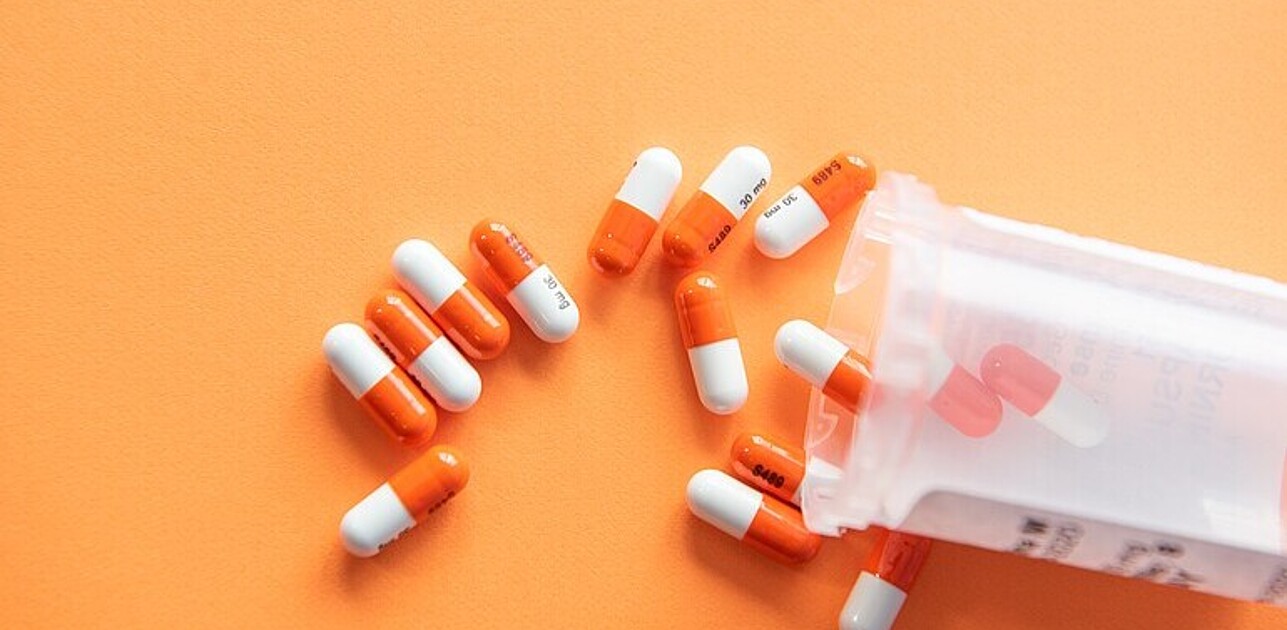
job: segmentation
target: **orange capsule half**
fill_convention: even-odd
[[[736,476],[744,482],[778,499],[796,506],[800,506],[800,489],[805,473],[805,453],[801,450],[775,438],[755,433],[743,433],[734,441],[731,454],[731,466]]]
[[[396,441],[412,447],[426,443],[434,434],[437,419],[435,409],[406,374],[394,364],[359,325],[351,323],[341,323],[331,328],[324,338],[323,349],[333,372],[377,424]]]
[[[671,150],[660,147],[651,147],[639,155],[600,223],[589,248],[588,255],[591,266],[602,274],[614,276],[626,275],[635,268],[657,228],[660,219],[671,201],[682,176],[682,168],[679,160]]]

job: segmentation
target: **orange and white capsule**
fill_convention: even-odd
[[[749,388],[741,349],[728,301],[716,277],[708,272],[695,272],[681,280],[675,292],[675,303],[682,337],[689,359],[700,400],[707,409],[716,414],[731,414],[740,409],[748,397]]]
[[[579,325],[579,310],[570,293],[559,281],[547,265],[530,250],[506,225],[488,219],[477,224],[471,234],[471,248],[498,289],[538,338],[548,343],[559,343],[567,340],[575,333]]]
[[[876,182],[876,172],[869,162],[852,152],[841,152],[789,190],[757,219],[755,229],[755,245],[760,252],[771,258],[780,259],[789,257],[825,230],[838,215],[857,205]]]
[[[342,519],[340,528],[342,541],[347,550],[355,556],[368,557],[376,555],[383,547],[426,519],[428,515],[461,491],[466,485],[469,478],[469,468],[458,452],[448,446],[435,446],[394,475],[386,482],[349,510]]]
[[[657,228],[660,219],[669,205],[682,177],[682,166],[677,156],[669,150],[661,147],[651,147],[638,156],[600,223],[589,248],[588,255],[591,266],[605,275],[627,275],[635,268]]]
[[[436,428],[436,411],[408,376],[391,360],[359,325],[352,323],[342,323],[334,326],[326,333],[323,343],[324,353],[334,374],[378,425],[395,440],[407,446],[417,446],[429,441]]]
[[[1064,380],[1061,375],[1037,358],[1015,345],[1001,344],[990,349],[983,358],[980,370],[982,381],[995,393],[1062,439],[1078,447],[1087,448],[1098,445],[1107,437],[1109,429],[1108,421],[1092,398]]]
[[[800,511],[744,485],[722,471],[707,469],[694,474],[687,486],[687,504],[694,515],[740,541],[784,563],[793,564],[808,561],[815,556],[821,545],[820,537],[806,529]]]
[[[760,149],[750,146],[738,146],[728,153],[669,224],[663,235],[663,248],[668,262],[679,267],[694,267],[717,249],[767,186],[771,176],[771,166],[768,158]]]
[[[368,325],[376,338],[393,357],[397,365],[408,372],[440,407],[449,411],[458,412],[466,410],[476,402],[481,394],[482,384],[479,374],[407,294],[397,290],[386,290],[379,293],[368,302],[365,314]]]
[[[789,369],[809,382],[813,386],[822,390],[824,394],[850,411],[855,413],[863,393],[869,388],[871,377],[870,368],[867,359],[809,321],[802,320],[791,320],[782,325],[775,336],[775,352],[779,360]]]
[[[840,630],[889,630],[893,625],[929,553],[932,543],[932,539],[895,531],[885,531],[874,547],[842,610],[839,621]]]
[[[460,350],[471,358],[484,360],[498,357],[509,343],[511,325],[486,296],[467,282],[463,274],[432,244],[423,240],[411,239],[399,245],[391,259],[397,281],[422,307]]]

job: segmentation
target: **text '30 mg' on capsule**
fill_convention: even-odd
[[[471,249],[496,287],[539,339],[548,343],[559,343],[571,338],[579,326],[579,309],[569,292],[544,262],[506,225],[489,219],[477,224],[471,234]]]
[[[635,268],[657,228],[659,221],[670,203],[682,177],[682,168],[678,157],[670,150],[660,147],[651,147],[638,156],[599,224],[588,250],[588,258],[592,267],[605,275],[619,276],[628,274]]]
[[[365,316],[372,333],[393,357],[396,363],[410,374],[439,406],[448,411],[458,412],[466,410],[478,400],[482,386],[480,375],[407,293],[395,289],[378,292],[367,304]]]
[[[687,487],[687,503],[694,515],[738,540],[779,561],[792,564],[808,561],[816,555],[821,545],[821,540],[818,535],[808,531],[798,510],[741,483],[722,471],[707,469],[698,472],[690,480]]]
[[[361,326],[353,323],[342,323],[334,326],[326,333],[323,343],[323,350],[333,373],[379,426],[396,441],[408,446],[417,446],[425,443],[433,436],[437,421],[435,409],[406,374],[387,356]]]
[[[816,169],[797,185],[790,189],[757,218],[755,228],[755,246],[767,257],[778,259],[789,257],[824,231],[838,215],[856,206],[875,185],[876,171],[867,160],[851,152],[842,152]]]
[[[510,336],[510,326],[507,320],[484,294],[473,287],[459,270],[431,243],[418,239],[411,239],[399,245],[391,260],[398,283],[412,296],[463,353],[473,359],[486,360],[499,356],[507,346]]]
[[[668,262],[677,267],[693,268],[720,246],[767,186],[771,176],[771,166],[767,156],[760,149],[750,146],[738,146],[728,153],[668,225],[663,234],[662,247]]]
[[[785,366],[851,412],[856,412],[859,402],[871,383],[871,372],[866,358],[813,324],[804,320],[791,320],[781,326],[775,337],[775,352],[778,358]]]
[[[435,446],[401,470],[347,512],[340,523],[341,539],[347,550],[358,557],[373,557],[387,544],[426,519],[428,515],[462,490],[469,480],[469,468],[459,453],[449,446]]]
[[[740,409],[746,401],[749,390],[743,358],[728,299],[716,276],[707,272],[695,272],[682,279],[676,289],[674,298],[681,334],[687,352],[700,401],[709,411],[719,414],[731,414]]]

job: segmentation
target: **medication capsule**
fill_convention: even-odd
[[[474,227],[471,236],[471,248],[498,289],[538,338],[548,343],[558,343],[569,339],[577,330],[579,323],[579,310],[571,295],[550,270],[505,224],[485,219]]]
[[[998,426],[1002,417],[1002,404],[996,393],[940,351],[934,351],[930,359],[928,391],[932,393],[927,403],[928,407],[965,436],[977,438],[991,434]]]
[[[464,276],[435,246],[424,240],[412,239],[401,243],[393,254],[392,263],[397,281],[422,307],[460,350],[471,358],[484,360],[498,357],[509,343],[511,325],[486,296],[467,282]]]
[[[796,506],[800,506],[800,487],[805,474],[805,454],[801,449],[790,446],[780,440],[759,434],[743,433],[733,443],[731,454],[731,466],[736,476],[744,482],[778,499]]]
[[[869,386],[871,379],[869,364],[864,357],[818,327],[806,320],[791,320],[781,326],[775,335],[775,352],[778,358],[785,366],[851,412],[856,412],[860,399]]]
[[[376,423],[395,440],[407,446],[417,446],[428,441],[436,430],[436,411],[408,376],[394,364],[359,325],[351,323],[341,323],[332,327],[324,336],[323,349],[332,371]]]
[[[1092,447],[1102,442],[1108,435],[1108,422],[1093,399],[1071,384],[1063,382],[1062,376],[1043,362],[1017,346],[1003,344],[994,347],[985,354],[980,369],[982,380],[991,390],[1067,442],[1082,448]]]
[[[397,365],[408,372],[441,408],[455,412],[466,410],[477,401],[481,393],[481,379],[478,373],[406,293],[396,290],[387,290],[379,293],[368,302],[365,313],[367,322],[373,334],[393,357]]]
[[[841,612],[839,627],[843,630],[890,630],[931,548],[932,539],[894,531],[885,531],[873,549]]]
[[[721,244],[767,186],[771,176],[771,165],[766,155],[760,149],[750,146],[738,146],[728,153],[668,225],[663,236],[663,248],[668,262],[679,267],[694,267]]]
[[[841,152],[788,191],[757,219],[755,229],[755,246],[765,256],[776,259],[787,258],[824,231],[839,214],[857,205],[866,193],[875,186],[876,171],[866,160],[851,152]]]
[[[747,399],[749,389],[741,350],[729,305],[723,291],[714,275],[707,272],[695,272],[681,280],[675,292],[675,302],[682,338],[686,348],[700,400],[707,409],[716,414],[731,414],[741,408]]]
[[[463,489],[469,478],[469,468],[458,452],[448,446],[436,446],[393,475],[390,479],[349,510],[342,519],[340,528],[343,544],[351,554],[361,557],[373,557],[387,544],[426,519],[428,515]]]
[[[679,160],[673,152],[661,147],[651,147],[639,155],[600,223],[590,245],[588,255],[590,263],[600,273],[611,275],[627,275],[635,268],[657,228],[660,219],[670,203],[682,177],[682,168]]]
[[[707,469],[698,472],[690,480],[687,487],[687,502],[690,509],[697,517],[753,548],[783,563],[793,564],[808,561],[815,556],[821,545],[820,537],[806,529],[800,511],[744,485],[722,471]]]

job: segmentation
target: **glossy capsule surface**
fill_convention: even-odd
[[[805,454],[802,449],[793,446],[778,438],[756,433],[743,433],[736,438],[731,449],[731,467],[735,475],[745,483],[780,500],[796,506],[800,505],[800,488],[805,475]]]
[[[839,622],[840,630],[889,630],[893,625],[930,551],[932,540],[921,536],[888,530],[882,532],[868,557],[858,580],[855,584],[842,610]]]
[[[675,303],[682,339],[686,349],[700,401],[711,413],[730,414],[740,409],[747,399],[749,390],[743,358],[728,299],[717,277],[708,272],[695,272],[681,280],[675,291]]]
[[[755,244],[758,250],[766,256],[777,259],[789,257],[820,234],[842,213],[858,205],[876,183],[876,172],[870,162],[853,152],[841,152],[814,170],[798,184],[790,189],[757,218],[755,228]]]
[[[785,366],[851,412],[856,412],[862,397],[869,388],[871,380],[871,373],[867,359],[815,325],[804,320],[792,320],[782,325],[775,336],[775,354]]]
[[[377,425],[396,441],[408,446],[418,446],[428,441],[436,430],[437,415],[434,408],[403,370],[399,369],[360,325],[345,322],[334,326],[327,332],[323,341],[323,350],[333,373],[358,402]]]
[[[421,239],[411,239],[400,244],[395,251],[392,260],[395,276],[400,286],[407,291],[462,352],[473,359],[486,360],[499,356],[507,346],[510,338],[510,326],[508,321],[488,298],[469,283],[464,276],[433,244]]]
[[[657,229],[659,221],[670,203],[682,177],[682,167],[677,156],[669,150],[661,147],[651,147],[638,156],[599,224],[588,250],[588,258],[592,267],[604,275],[617,276],[629,274],[637,265]]]
[[[579,326],[579,308],[569,292],[557,278],[549,267],[505,224],[488,219],[476,225],[470,236],[472,250],[498,291],[505,295],[506,299],[538,338],[548,343],[559,343],[571,338]]]
[[[767,156],[760,149],[750,146],[738,146],[728,153],[671,221],[664,232],[662,245],[667,261],[677,267],[694,267],[720,246],[767,186],[771,176],[771,166]]]
[[[469,479],[469,467],[459,452],[449,446],[435,446],[401,470],[347,512],[341,522],[340,531],[343,544],[351,554],[361,557],[374,556],[386,545],[417,524],[422,522],[437,508],[463,490]]]
[[[365,313],[367,324],[373,335],[393,357],[398,366],[406,370],[441,408],[455,412],[465,411],[478,400],[482,389],[481,376],[407,293],[396,290],[386,290],[378,293],[368,302]]]
[[[747,545],[783,563],[794,564],[808,561],[816,555],[821,545],[821,538],[807,529],[798,510],[743,484],[722,471],[708,469],[697,472],[690,480],[687,487],[687,504],[694,515]]]

